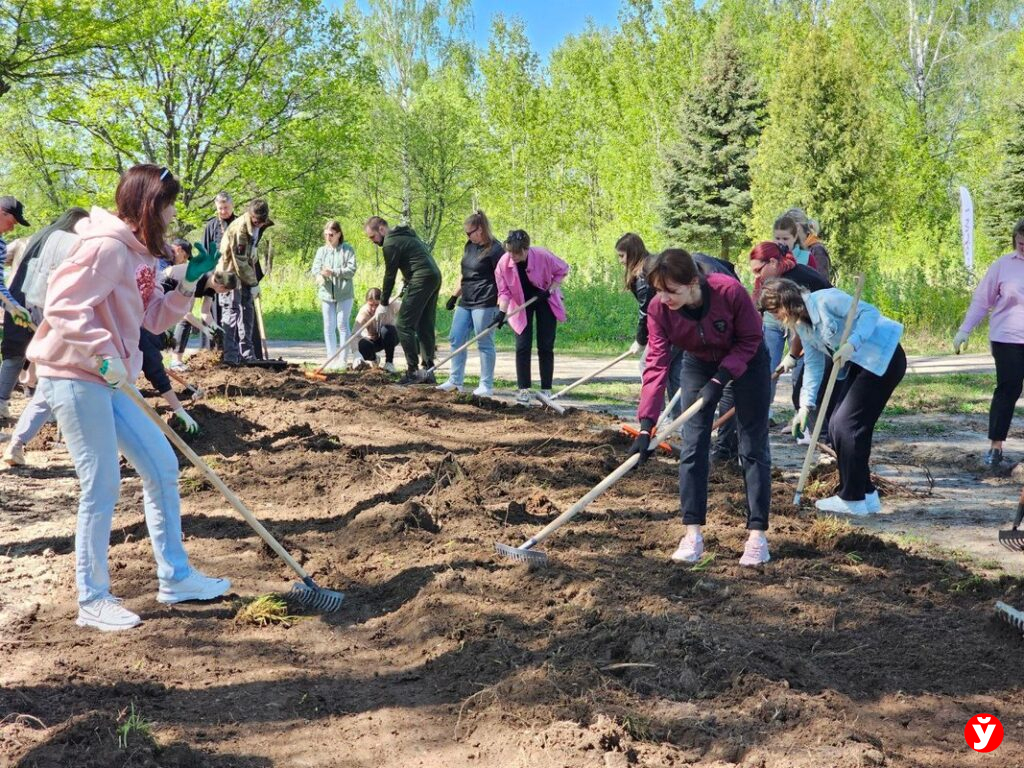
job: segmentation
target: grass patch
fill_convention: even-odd
[[[256,597],[242,604],[235,616],[235,623],[261,627],[274,626],[290,627],[305,617],[290,615],[288,604],[281,596],[274,594],[269,594]]]
[[[121,711],[118,718],[119,725],[116,730],[119,749],[127,750],[130,742],[134,743],[140,740],[152,741],[152,726],[136,710],[133,701],[129,709]]]

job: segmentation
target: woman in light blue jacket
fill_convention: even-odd
[[[341,225],[333,220],[326,224],[323,233],[325,244],[317,250],[311,271],[318,285],[318,297],[321,303],[325,344],[328,360],[335,355],[339,344],[345,345],[351,332],[349,320],[354,300],[354,277],[356,270],[356,256],[353,247],[344,241]],[[347,367],[350,354],[354,360],[356,353],[349,348],[341,354],[340,367]],[[340,342],[336,338],[335,333],[340,337]]]
[[[842,367],[838,402],[829,420],[829,436],[837,452],[840,480],[837,495],[815,502],[821,511],[863,515],[881,511],[878,494],[870,479],[870,453],[874,427],[892,393],[906,372],[906,357],[900,342],[903,325],[881,315],[875,307],[860,301],[848,341],[840,345],[846,317],[854,300],[849,294],[834,288],[807,293],[791,280],[773,278],[765,282],[760,293],[759,307],[799,334],[805,348],[805,369],[800,408],[795,421],[802,421],[801,428],[806,427],[810,404],[814,403],[823,378],[825,354]]]

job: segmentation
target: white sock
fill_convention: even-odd
[[[702,532],[701,534],[702,525],[687,525],[687,535],[692,536],[696,538],[702,538]]]

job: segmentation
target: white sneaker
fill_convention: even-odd
[[[3,461],[10,466],[26,466],[26,461],[24,451],[24,447],[19,441],[11,441],[3,453]]]
[[[681,539],[677,548],[671,556],[671,560],[675,562],[690,563],[696,563],[701,559],[704,549],[702,535],[692,536],[688,534]]]
[[[881,511],[881,504],[879,495],[877,490],[867,494],[866,494],[864,502],[868,513],[877,513]]]
[[[479,397],[489,397],[493,395],[493,389],[481,385],[474,390],[472,394]]]
[[[230,588],[230,580],[206,576],[196,569],[192,568],[189,575],[184,579],[174,582],[166,582],[161,580],[157,598],[158,602],[168,604],[194,600],[212,600],[225,594]]]
[[[754,540],[748,538],[745,547],[744,552],[739,561],[740,566],[757,566],[769,562],[770,556],[766,539]]]
[[[815,506],[818,510],[826,512],[863,516],[870,514],[866,504],[865,500],[851,501],[844,500],[837,496],[833,496],[816,501]]]
[[[79,611],[76,624],[81,627],[93,627],[103,631],[120,631],[132,628],[142,623],[140,617],[122,606],[120,599],[108,596],[79,604]]]
[[[397,370],[392,362],[385,362],[383,366],[384,371],[389,374],[396,374]]]
[[[9,401],[7,400],[0,400],[0,418],[6,419],[10,418]]]
[[[806,446],[811,444],[811,439],[812,435],[809,431],[805,431],[800,437],[796,439],[796,445]]]
[[[436,386],[436,389],[445,392],[450,392],[454,391],[459,393],[463,393],[463,388],[461,385],[454,383],[450,378],[443,383]]]
[[[552,396],[552,390],[550,389],[540,389],[540,394],[550,399]]]
[[[530,389],[520,389],[516,397],[516,403],[522,405],[529,405],[531,398],[532,393]]]

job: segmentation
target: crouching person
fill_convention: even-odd
[[[702,527],[706,522],[709,475],[709,449],[715,410],[725,386],[732,382],[735,394],[739,457],[745,477],[748,538],[739,564],[752,567],[770,561],[766,536],[771,495],[771,465],[768,436],[768,417],[770,390],[770,362],[763,340],[762,321],[744,287],[732,277],[719,274],[701,275],[688,251],[670,248],[649,261],[647,280],[657,293],[648,308],[648,348],[638,414],[642,431],[629,451],[647,460],[652,431],[664,401],[664,394],[674,346],[685,351],[681,374],[682,402],[685,408],[703,398],[703,408],[683,425],[680,465],[680,501],[686,533],[672,557],[675,562],[698,562],[704,553]]]
[[[81,487],[75,543],[79,609],[77,624],[106,631],[123,630],[139,625],[141,619],[112,595],[107,561],[112,518],[119,491],[119,450],[142,478],[146,521],[157,565],[159,588],[156,598],[161,603],[215,599],[230,589],[229,580],[209,577],[192,568],[182,543],[177,457],[159,429],[120,388],[132,386],[142,367],[139,327],[160,333],[181,319],[193,301],[196,280],[215,265],[216,254],[206,252],[190,261],[185,278],[176,290],[165,294],[156,279],[157,257],[161,252],[166,228],[174,216],[179,183],[166,168],[139,164],[123,175],[116,192],[116,215],[94,207],[88,220],[79,223],[80,246],[53,272],[45,300],[44,319],[28,349],[28,356],[37,366],[40,388],[63,433]]]

